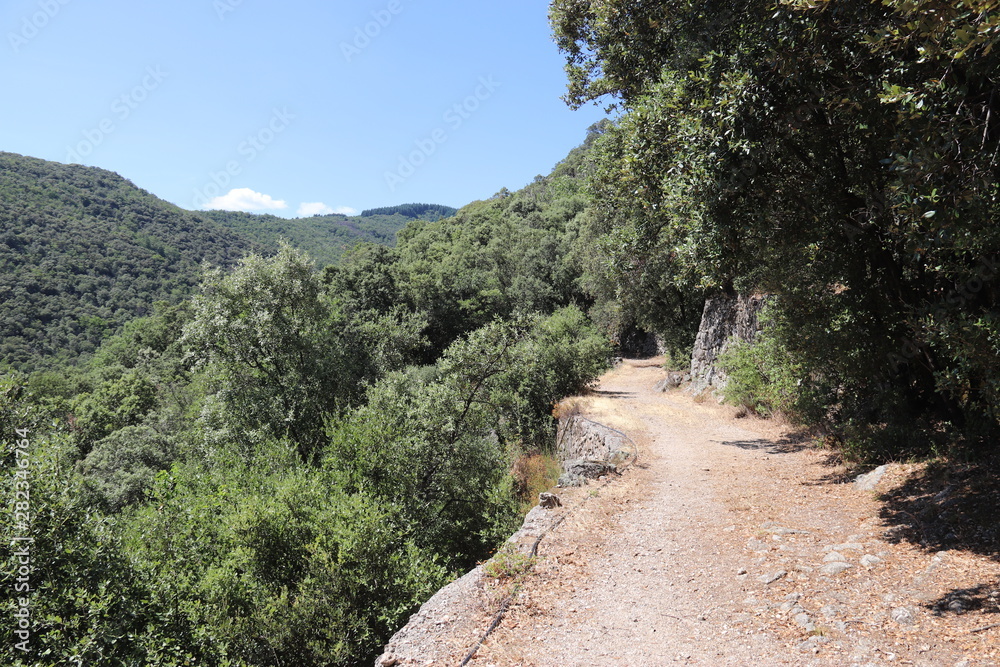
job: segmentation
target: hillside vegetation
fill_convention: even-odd
[[[116,174],[99,169],[62,165],[0,152],[0,362],[27,369],[40,360],[67,360],[95,351],[103,338],[134,318],[151,313],[154,300],[179,301],[196,286],[202,262],[228,267],[255,247],[250,241],[212,222],[159,200]]]
[[[5,453],[0,494],[9,499],[30,487],[29,511],[0,514],[2,540],[31,534],[31,593],[10,603],[32,628],[30,654],[18,650],[15,624],[0,628],[0,662],[21,667],[67,664],[297,666],[367,664],[399,624],[440,585],[492,553],[548,481],[527,463],[552,448],[554,403],[587,387],[609,363],[613,343],[638,330],[659,333],[674,365],[686,361],[707,295],[767,293],[773,296],[763,336],[726,359],[740,402],[808,424],[846,456],[870,460],[953,453],[967,460],[994,455],[1000,424],[1000,336],[995,279],[1000,247],[1000,95],[996,95],[1000,12],[992,2],[698,2],[554,0],[550,13],[557,42],[567,57],[570,105],[600,101],[618,108],[617,120],[598,124],[550,175],[447,214],[443,207],[409,205],[341,221],[337,216],[286,222],[259,216],[184,213],[108,173],[7,156],[2,175],[7,292],[20,305],[5,309],[10,359],[55,359],[97,348],[84,364],[9,375],[0,386],[0,426],[19,437]],[[21,575],[11,559],[0,573],[0,589],[14,591]],[[395,246],[385,243],[403,218]],[[325,258],[319,264],[294,243]]]
[[[231,267],[205,269],[195,295],[172,305],[164,302],[105,341],[85,365],[8,378],[0,388],[0,417],[7,432],[23,428],[25,449],[5,453],[1,493],[10,495],[26,480],[16,474],[18,458],[30,456],[31,526],[13,513],[0,517],[4,538],[31,531],[33,561],[32,654],[20,653],[10,624],[3,633],[2,663],[14,665],[62,665],[68,659],[112,665],[355,665],[369,663],[396,628],[436,589],[489,555],[511,533],[539,490],[553,484],[528,464],[553,446],[555,402],[583,389],[607,367],[611,352],[608,334],[591,323],[577,257],[586,210],[582,178],[594,132],[586,145],[525,189],[471,204],[450,218],[410,221],[395,247],[363,242],[326,268],[286,243],[274,255],[250,254]],[[12,591],[18,574],[9,568],[0,572],[0,587]],[[254,217],[217,214],[203,218],[250,223]]]
[[[355,217],[327,216],[291,220],[269,216],[215,211],[202,214],[185,211],[154,196],[116,174],[96,168],[64,165],[0,152],[0,366],[24,370],[70,361],[93,353],[107,336],[118,333],[128,321],[151,314],[157,300],[176,304],[192,294],[199,281],[203,264],[229,268],[248,252],[276,253],[282,240],[310,253],[322,266],[336,262],[345,250],[363,241],[394,245],[396,232],[421,214],[432,220],[453,209],[429,205],[411,205]]]
[[[223,227],[250,239],[270,252],[276,252],[282,240],[307,253],[321,266],[335,264],[347,250],[362,242],[395,246],[397,232],[414,219],[435,220],[455,213],[457,209],[425,204],[410,204],[363,211],[359,216],[331,215],[319,215],[291,220],[275,216],[223,211],[210,211],[203,214]]]

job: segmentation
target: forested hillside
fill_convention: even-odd
[[[104,337],[135,317],[150,314],[154,300],[179,301],[196,286],[202,262],[228,267],[254,247],[251,242],[203,217],[182,210],[152,196],[116,174],[99,169],[62,165],[0,152],[0,363],[26,369],[41,360],[49,364],[93,352]]]
[[[570,106],[596,101],[617,108],[616,120],[601,122],[549,175],[457,210],[423,204],[295,221],[232,213],[190,214],[164,203],[108,172],[0,155],[3,355],[21,368],[0,384],[0,426],[19,439],[4,452],[0,494],[13,499],[30,486],[29,510],[0,514],[3,541],[30,536],[32,567],[26,576],[10,559],[0,573],[0,588],[12,592],[29,575],[31,587],[9,605],[30,621],[31,654],[19,651],[13,622],[0,629],[0,662],[22,667],[66,664],[292,666],[367,664],[394,630],[432,591],[496,549],[550,478],[554,403],[591,383],[609,363],[613,342],[637,329],[660,334],[672,364],[685,365],[707,295],[768,294],[770,305],[761,337],[727,355],[732,400],[806,424],[848,458],[872,460],[950,454],[966,461],[993,455],[1000,429],[1000,327],[995,280],[1000,253],[1000,97],[997,93],[1000,11],[994,2],[684,2],[553,0],[550,14],[557,43],[567,57]],[[63,363],[92,351],[82,364]]]
[[[598,144],[592,189],[601,242],[610,255],[608,276],[624,300],[673,299],[673,289],[773,294],[766,335],[753,347],[729,359],[747,405],[780,410],[818,428],[829,442],[858,458],[887,459],[958,449],[973,457],[994,451],[1000,416],[1000,319],[996,266],[1000,251],[1000,80],[1000,10],[995,2],[888,1],[663,3],[616,0],[554,0],[551,15],[557,41],[567,58],[568,102],[575,107],[596,99],[619,108],[620,117]]]
[[[585,314],[594,302],[583,288],[580,256],[586,209],[583,179],[596,128],[583,147],[525,189],[468,205],[451,218],[412,221],[400,234],[398,247],[361,242],[338,263],[323,268],[299,250],[283,244],[275,255],[250,254],[231,267],[207,269],[194,296],[130,322],[81,366],[7,377],[0,389],[0,419],[7,432],[22,428],[24,449],[5,451],[1,493],[12,494],[22,480],[15,472],[17,459],[31,456],[32,597],[25,598],[32,620],[32,655],[19,653],[10,624],[3,635],[2,662],[13,665],[62,665],[67,659],[104,664],[183,665],[355,665],[369,663],[396,628],[437,588],[486,557],[508,536],[538,493],[554,484],[552,410],[558,399],[583,390],[610,362],[610,339]],[[22,513],[0,515],[5,539],[29,529]],[[18,573],[6,568],[0,575],[0,587],[13,591]]]
[[[346,249],[363,241],[394,245],[396,232],[410,220],[423,215],[434,220],[450,208],[419,204],[358,217],[324,216],[292,220],[276,217],[217,211],[200,214],[186,211],[159,199],[116,174],[99,169],[61,164],[0,152],[0,366],[26,370],[68,361],[93,353],[103,340],[134,318],[151,314],[156,301],[175,304],[191,294],[199,281],[202,264],[229,267],[250,251],[275,254],[282,239],[309,253],[322,265],[334,263]]]
[[[393,215],[398,214],[411,219],[420,219],[432,221],[439,219],[453,216],[458,210],[451,207],[437,205],[412,203],[395,206],[363,210],[360,216],[367,217],[381,215]]]

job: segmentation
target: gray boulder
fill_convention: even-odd
[[[854,482],[855,488],[861,491],[873,491],[884,475],[887,469],[887,465],[883,465],[876,468],[870,472],[857,477]]]
[[[585,459],[573,459],[564,462],[563,466],[565,473],[559,478],[558,485],[563,487],[583,486],[588,479],[596,479],[611,474],[619,474],[617,466],[608,462]]]

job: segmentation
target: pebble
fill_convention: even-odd
[[[841,561],[836,562],[832,562],[822,567],[820,571],[824,574],[832,576],[839,574],[851,568],[851,564]]]
[[[765,585],[769,585],[781,579],[787,575],[787,571],[781,570],[767,574],[763,575],[758,579]]]
[[[776,535],[793,535],[800,534],[805,535],[809,534],[809,531],[788,528],[777,525],[775,522],[769,521],[761,525],[762,529]]]
[[[828,618],[834,618],[840,614],[840,610],[838,607],[831,605],[826,605],[820,609],[820,613],[824,616]]]
[[[815,654],[819,652],[819,647],[813,639],[811,639],[803,642],[798,645],[799,650],[803,652],[811,652]]]
[[[908,607],[901,607],[893,609],[890,613],[890,618],[899,625],[912,625],[916,623],[916,617],[912,609]]]

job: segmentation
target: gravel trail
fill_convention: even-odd
[[[979,629],[1000,620],[999,609],[941,607],[959,591],[1000,585],[997,561],[957,551],[931,553],[907,542],[889,542],[876,493],[861,491],[845,480],[843,467],[830,463],[830,454],[794,440],[781,425],[751,418],[736,419],[734,409],[695,400],[681,391],[663,393],[652,390],[664,372],[653,362],[627,361],[604,378],[596,394],[579,400],[577,408],[586,416],[624,431],[640,444],[639,463],[622,477],[563,492],[565,520],[539,546],[539,560],[501,623],[468,664],[480,666],[719,665],[997,665],[1000,628]],[[877,492],[903,481],[905,466],[890,469]]]

